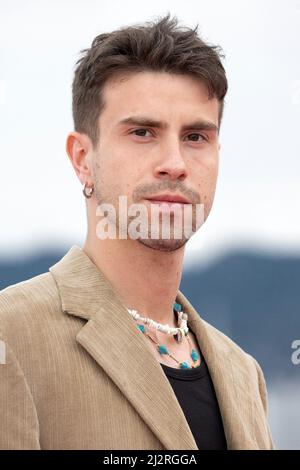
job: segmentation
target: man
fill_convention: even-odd
[[[274,449],[267,418],[268,408],[266,382],[258,362],[222,333],[202,319],[179,290],[185,245],[190,237],[208,217],[213,202],[218,170],[219,148],[218,138],[227,83],[218,48],[204,43],[194,30],[178,27],[176,19],[168,15],[153,22],[99,35],[77,63],[73,85],[73,105],[74,131],[67,136],[66,151],[83,188],[87,210],[88,230],[84,248],[74,245],[63,258],[45,273],[5,289],[0,293],[0,320],[1,340],[5,348],[5,359],[0,366],[0,448],[7,449]],[[134,215],[137,204],[141,212],[138,225]],[[185,218],[184,211],[187,206],[193,209]],[[124,200],[129,211],[124,216]],[[198,218],[200,206],[203,220]]]

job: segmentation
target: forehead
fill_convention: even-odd
[[[121,120],[131,114],[149,114],[156,118],[160,118],[166,121],[170,121],[187,119],[202,118],[218,124],[219,104],[217,98],[209,99],[207,90],[204,84],[197,78],[187,75],[172,74],[164,72],[154,72],[142,72],[116,76],[109,80],[105,85],[103,91],[104,109],[100,116],[101,124],[108,124],[113,127]]]

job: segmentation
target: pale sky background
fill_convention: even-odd
[[[178,17],[181,25],[195,27],[199,23],[199,32],[205,40],[221,46],[226,56],[224,63],[229,83],[220,137],[221,147],[219,176],[214,204],[210,215],[203,227],[187,244],[186,261],[205,261],[225,250],[238,246],[280,253],[300,254],[300,224],[299,220],[300,178],[300,0],[242,0],[179,1],[153,0],[149,2],[126,1],[62,0],[0,0],[0,106],[1,166],[0,205],[1,224],[0,237],[0,256],[21,256],[32,249],[60,245],[83,244],[86,231],[85,206],[80,184],[72,168],[65,151],[66,136],[73,128],[71,109],[71,85],[75,63],[80,56],[80,50],[89,47],[95,35],[135,23],[148,21],[168,12]]]

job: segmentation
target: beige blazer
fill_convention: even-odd
[[[184,414],[169,382],[143,334],[136,327],[136,322],[129,314],[109,282],[80,247],[73,245],[64,257],[47,272],[9,287],[0,292],[0,330],[1,334],[0,381],[0,449],[117,449],[196,450],[197,446]],[[201,318],[179,290],[177,300],[189,316],[189,322],[206,360],[216,392],[229,449],[274,449],[267,418],[268,406],[266,385],[263,373],[257,361],[226,336]]]

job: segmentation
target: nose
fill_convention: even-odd
[[[178,141],[174,141],[170,143],[170,142],[163,146],[160,158],[157,164],[154,169],[154,175],[156,178],[163,179],[177,180],[178,179],[182,181],[187,177],[187,167],[180,148],[180,144]]]

